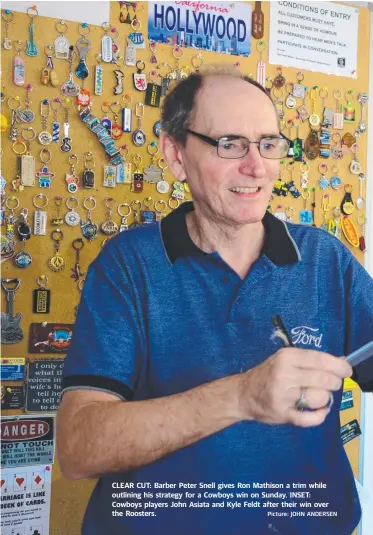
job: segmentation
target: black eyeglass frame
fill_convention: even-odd
[[[189,133],[211,145],[217,148],[217,152],[219,157],[223,159],[239,159],[244,157],[249,151],[251,144],[255,144],[259,147],[262,139],[283,139],[287,141],[288,145],[288,150],[286,156],[282,156],[278,158],[269,158],[260,154],[263,158],[268,159],[280,159],[293,156],[289,155],[289,150],[292,146],[292,140],[288,138],[284,135],[280,133],[280,136],[263,136],[260,141],[251,141],[243,136],[237,135],[223,136],[219,138],[215,139],[200,133],[194,131],[190,129],[185,129],[185,132]],[[227,158],[221,157],[218,152],[219,142],[224,139],[228,141],[233,140],[239,139],[244,137],[248,142],[248,146],[246,152],[241,157]]]

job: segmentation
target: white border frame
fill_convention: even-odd
[[[367,503],[362,503],[363,513],[362,517],[358,530],[359,535],[371,535],[373,532],[373,424],[373,393],[362,394],[362,399],[360,415],[360,421],[362,430],[359,465],[360,469],[359,476],[359,480],[364,489],[367,499]],[[365,254],[365,267],[373,278],[373,104],[372,100],[373,92],[373,5],[370,1],[368,5],[370,13],[370,33],[369,92],[370,101],[369,105],[368,128],[368,151],[366,179],[367,192],[366,197],[367,202],[366,209],[367,218],[366,233],[366,240],[367,250]]]

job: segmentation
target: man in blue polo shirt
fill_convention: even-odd
[[[163,107],[161,149],[175,178],[188,181],[195,203],[184,203],[159,224],[131,230],[111,239],[89,269],[70,350],[66,359],[57,433],[59,457],[63,473],[73,479],[101,476],[85,513],[83,535],[351,535],[361,513],[352,472],[340,439],[339,411],[343,378],[350,376],[353,370],[342,357],[373,339],[373,281],[341,242],[322,230],[281,221],[265,211],[279,170],[279,160],[288,153],[288,142],[280,137],[275,109],[262,87],[236,74],[223,72],[206,75],[195,74],[179,84],[168,96]],[[272,315],[282,316],[295,347],[284,348],[273,334]]]

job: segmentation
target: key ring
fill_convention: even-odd
[[[204,63],[203,58],[201,53],[200,53],[191,58],[191,62],[194,68],[198,71],[203,64]]]
[[[137,212],[141,209],[142,205],[141,201],[139,200],[133,200],[130,205],[132,209],[136,212]],[[138,206],[138,208],[135,207]]]
[[[55,57],[55,49],[53,45],[48,45],[44,46],[44,52],[47,56],[48,57]],[[46,52],[46,48],[49,51],[53,50],[53,53],[50,53]]]
[[[73,239],[72,246],[75,251],[79,251],[84,248],[84,242],[82,238],[78,238],[74,240]]]
[[[127,156],[128,156],[129,152],[127,145],[123,145],[120,149],[120,153],[123,157],[125,161]],[[127,152],[122,152],[125,151]]]
[[[62,240],[64,236],[62,231],[59,227],[58,229],[53,230],[51,234],[51,238],[54,242],[58,243]]]
[[[137,102],[135,108],[135,113],[136,117],[143,117],[144,115],[144,106],[141,102]]]
[[[131,213],[131,206],[128,204],[130,203],[122,203],[118,205],[117,210],[119,216],[122,217],[128,217]],[[121,211],[121,208],[124,207],[127,209],[127,214],[123,214]]]
[[[152,198],[150,197],[146,197],[148,198],[143,199],[143,203],[146,208],[151,208],[153,206],[154,202]]]
[[[19,140],[18,140],[13,143],[12,148],[13,152],[18,155],[22,155],[26,153],[27,149],[27,147],[26,145],[23,141]],[[21,145],[22,149],[23,149],[21,152],[17,152],[16,147],[17,145]]]
[[[110,22],[103,22],[101,25],[101,27],[105,33],[108,33],[110,31],[111,27],[111,26]]]
[[[168,167],[168,166],[164,158],[162,157],[160,158],[159,159],[157,163],[161,170],[163,171],[167,169]],[[165,165],[162,164],[164,163]]]
[[[306,163],[305,161],[300,164],[300,170],[302,174],[308,173],[310,170],[310,166],[307,161]]]
[[[35,130],[31,127],[24,127],[21,133],[22,137],[28,144],[36,138],[36,134]],[[33,136],[34,137],[29,137],[25,136],[25,132],[30,132],[31,130],[31,136]]]
[[[176,198],[172,198],[172,196],[168,201],[168,206],[173,210],[174,210],[180,206],[180,200]],[[172,201],[176,202],[176,206],[172,206],[171,203]]]
[[[12,21],[14,16],[13,12],[7,9],[2,11],[2,17],[6,24],[8,24]],[[5,18],[8,17],[10,18]]]
[[[161,199],[162,200],[157,200],[154,205],[154,208],[157,213],[162,213],[165,211],[166,207],[166,203],[165,201]],[[162,208],[160,208],[160,205],[162,205]]]
[[[175,45],[173,48],[172,53],[173,57],[177,60],[180,60],[182,57],[184,53],[182,49],[179,45]],[[181,55],[177,55],[174,53],[179,52],[180,54]]]
[[[55,112],[58,112],[62,107],[62,102],[58,97],[50,101],[50,105],[51,109]],[[57,107],[54,106],[53,103],[57,103]]]
[[[89,25],[86,23],[80,23],[78,27],[78,33],[83,37],[84,37],[90,34],[91,30]],[[87,33],[82,33],[81,31],[81,27],[82,29],[86,29],[88,30]]]
[[[71,154],[68,159],[69,162],[71,166],[75,166],[78,162],[78,159],[76,154]],[[72,161],[73,159],[74,161],[74,162]]]
[[[65,202],[66,207],[70,210],[74,210],[78,208],[79,204],[79,200],[75,197],[69,197]],[[69,205],[69,201],[74,201],[75,204],[76,202],[75,206],[71,206]]]
[[[147,146],[147,150],[150,155],[151,155],[152,159],[153,162],[155,158],[155,156],[159,153],[159,149],[155,141],[153,141]],[[155,150],[153,153],[153,148],[155,148]]]
[[[138,73],[140,73],[144,70],[146,66],[144,62],[145,61],[139,60],[136,63],[136,67],[138,71]]]
[[[91,197],[86,197],[83,202],[83,207],[89,212],[90,212],[95,209],[97,205],[96,201],[94,197],[90,196]],[[93,206],[91,208],[88,206],[88,202],[92,203]]]
[[[85,282],[85,278],[81,278],[81,280],[80,278],[77,284],[79,290],[82,291],[83,289],[84,284]]]
[[[126,109],[128,103],[129,105],[132,101],[132,98],[130,94],[126,94],[122,96],[122,99],[124,103]]]
[[[65,34],[68,29],[68,26],[63,19],[55,24],[55,28],[58,33],[62,36]],[[66,30],[65,31],[61,31],[57,28],[60,26],[62,26],[66,28]]]
[[[108,101],[104,101],[101,105],[101,111],[105,114],[107,114],[110,110],[110,106]]]
[[[109,104],[109,108],[111,112],[112,112],[115,117],[118,117],[122,109],[122,108],[121,104],[117,101],[113,102],[114,103]],[[117,107],[117,111],[115,111],[115,106]]]
[[[162,63],[157,65],[157,69],[159,69],[159,70],[163,67],[168,67],[169,71],[169,72],[163,77],[168,78],[171,73],[173,72],[173,68],[166,62],[164,62]],[[162,76],[161,73],[160,75]]]
[[[48,164],[51,160],[51,153],[48,149],[44,148],[40,151],[40,159],[43,164]],[[44,153],[47,153],[47,159],[44,159],[43,156]]]
[[[20,97],[18,96],[14,97],[9,97],[7,103],[9,108],[13,111],[19,109],[21,105]],[[13,107],[12,108],[11,103],[14,99],[18,105],[18,106]]]
[[[87,152],[83,154],[86,155],[86,160],[85,158],[84,165],[85,169],[90,170],[91,170],[95,168],[95,160],[93,159],[93,155],[91,152]]]
[[[41,289],[42,289],[48,285],[48,277],[46,275],[42,275],[37,277],[36,282]]]
[[[142,158],[137,153],[133,158],[133,162],[135,165],[136,170],[138,171],[139,170],[142,163]],[[139,162],[137,165],[136,161],[140,161]]]
[[[38,193],[40,194],[36,194],[33,199],[33,203],[36,208],[41,209],[45,208],[48,204],[49,200],[46,195],[42,194],[44,193]],[[38,199],[44,199],[44,204],[40,205],[35,201]]]
[[[115,206],[115,202],[116,203],[115,199],[111,197],[108,197],[104,199],[104,203],[106,207],[109,210],[110,214]]]
[[[20,203],[19,202],[18,198],[14,196],[10,196],[12,197],[8,197],[5,202],[5,205],[8,209],[13,211],[14,210],[18,209]],[[16,206],[12,207],[7,203],[10,201],[14,201],[16,202]]]
[[[15,50],[19,53],[24,50],[26,49],[26,43],[24,41],[20,40],[16,40],[15,42],[14,40],[14,46]]]
[[[31,6],[33,7],[28,8],[26,14],[27,12],[27,14],[31,20],[35,17],[38,16],[38,9],[37,11],[36,6]],[[35,13],[31,14],[29,12],[30,10]]]
[[[132,28],[135,32],[140,30],[141,29],[141,25],[140,21],[136,18],[134,18],[131,23],[131,26]]]

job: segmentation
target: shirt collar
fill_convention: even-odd
[[[186,222],[186,214],[194,209],[193,202],[184,202],[175,210],[162,219],[160,227],[163,242],[168,258],[173,265],[179,256],[194,256],[200,254],[207,254],[196,246],[190,237]],[[301,257],[298,248],[289,233],[286,223],[272,215],[267,210],[262,220],[265,231],[265,239],[262,254],[266,255],[275,265],[284,265],[296,263]]]

